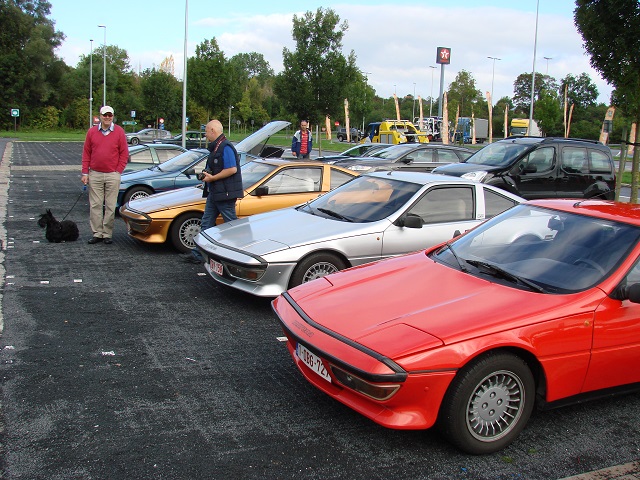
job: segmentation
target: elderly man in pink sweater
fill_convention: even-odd
[[[115,211],[120,183],[121,174],[125,168],[128,161],[128,146],[124,130],[113,122],[114,109],[109,106],[103,106],[100,110],[100,123],[96,126],[90,128],[87,133],[82,156],[82,182],[89,187],[90,224],[94,236],[87,243],[92,244],[100,243],[111,244],[115,217]]]

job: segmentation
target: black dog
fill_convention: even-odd
[[[68,220],[64,220],[60,222],[55,218],[49,209],[47,209],[46,213],[42,214],[37,223],[42,228],[46,228],[45,236],[49,242],[59,243],[65,241],[76,241],[79,237],[79,230],[75,222]]]

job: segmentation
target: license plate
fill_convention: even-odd
[[[223,266],[221,263],[216,261],[212,259],[210,259],[210,269],[216,274],[220,276],[223,276]]]
[[[303,363],[309,367],[310,369],[329,382],[331,382],[331,378],[328,373],[321,359],[302,345],[298,343],[296,350],[297,357],[301,359]]]

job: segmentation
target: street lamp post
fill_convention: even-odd
[[[412,117],[411,122],[415,121],[415,105],[416,87],[416,82],[413,82],[414,87],[413,96],[413,106]]]
[[[98,25],[99,28],[104,28],[104,32],[103,55],[103,106],[107,104],[106,101],[106,33],[107,27],[104,25]]]
[[[228,133],[229,137],[231,133],[231,112],[233,108],[234,110],[234,106],[229,106],[229,111],[228,128]]]
[[[188,0],[185,0],[185,26],[183,60],[183,76],[182,117],[182,136],[181,143],[183,148],[186,148],[186,133],[187,125],[186,121],[187,105],[187,50],[188,28]]]
[[[546,57],[545,55],[544,59],[548,62],[546,62],[546,74],[548,77],[549,60],[553,59],[551,58],[553,57]]]
[[[491,104],[495,103],[493,95],[494,91],[494,85],[495,65],[495,61],[497,60],[501,60],[500,58],[488,56],[487,58],[493,60],[492,78],[491,89]]]
[[[90,80],[89,103],[89,128],[91,128],[93,124],[92,104],[93,98],[92,75],[93,70],[92,65],[93,40],[94,39],[90,39]]]
[[[365,76],[365,81],[364,100],[364,105],[366,109],[366,97],[368,82],[368,75],[372,74],[372,72],[362,72]],[[364,132],[365,130],[365,114],[363,111],[362,131]]]
[[[534,40],[533,65],[532,72],[532,76],[530,105],[529,120],[527,130],[527,136],[530,136],[532,122],[533,122],[534,95],[535,93],[535,74],[536,62],[537,42],[538,24],[539,4],[539,0],[537,0],[536,13],[535,33]]]
[[[432,74],[431,88],[430,101],[430,106],[429,115],[431,118],[432,114],[433,96],[433,90],[434,76],[433,78],[434,71],[438,68],[434,66],[430,66],[428,67],[433,70],[431,70]]]

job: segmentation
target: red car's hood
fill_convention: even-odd
[[[305,284],[288,291],[291,296],[313,321],[335,332],[392,358],[439,345],[453,343],[466,339],[594,309],[605,294],[596,288],[589,291],[571,295],[540,294],[492,282],[434,262],[422,252],[343,271]]]

